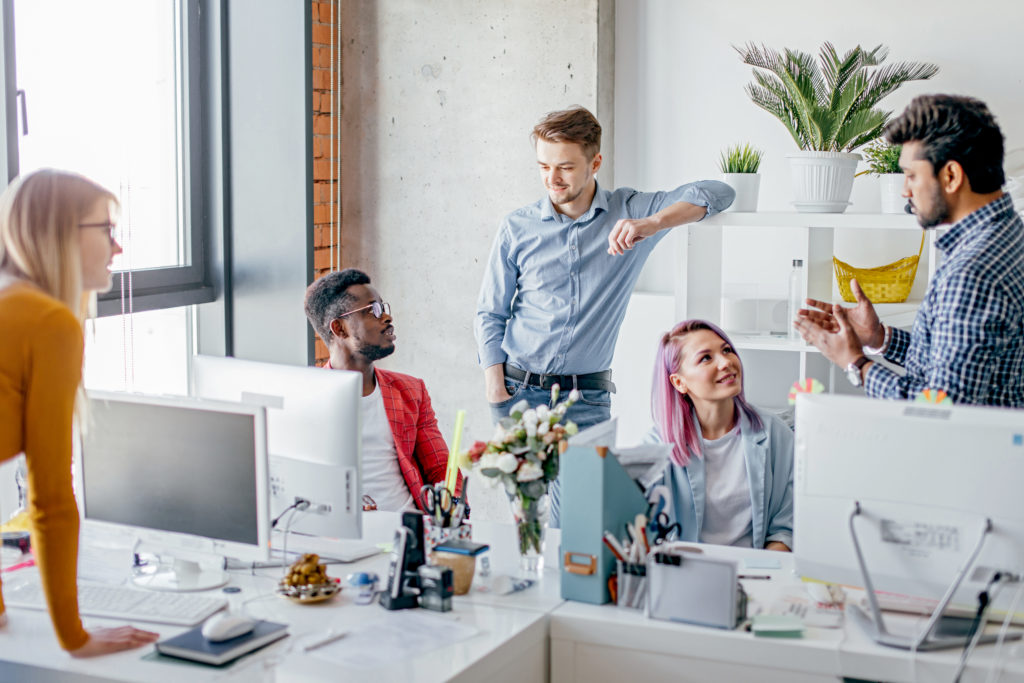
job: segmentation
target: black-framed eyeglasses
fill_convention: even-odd
[[[109,221],[104,222],[88,223],[81,223],[77,226],[81,229],[90,228],[102,228],[108,230],[108,239],[112,244],[116,242],[115,232],[116,225]]]
[[[379,319],[384,315],[390,315],[391,311],[389,303],[375,301],[368,305],[345,313],[338,316],[338,319],[369,309],[370,309],[373,316]]]

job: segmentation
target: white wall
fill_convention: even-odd
[[[941,92],[970,95],[984,100],[999,120],[1010,150],[1024,146],[1024,45],[1019,32],[1024,23],[1024,5],[1005,2],[966,3],[949,0],[901,2],[866,0],[854,4],[832,5],[804,0],[698,2],[691,0],[637,0],[616,4],[616,178],[619,183],[645,189],[665,188],[700,178],[717,177],[719,151],[731,144],[749,142],[764,150],[759,210],[791,211],[788,166],[784,155],[797,147],[781,123],[750,101],[743,88],[751,80],[751,68],[742,64],[733,46],[755,41],[777,49],[792,48],[815,54],[826,39],[843,52],[858,44],[869,48],[881,43],[890,47],[889,61],[921,61],[938,63],[941,72],[929,81],[909,83],[881,103],[896,114],[918,93]],[[917,252],[920,237],[914,231],[882,235],[853,231],[837,231],[835,255],[859,267],[881,265]],[[674,247],[666,241],[653,255],[639,283],[638,291],[673,292],[673,278],[680,276]],[[728,232],[723,237],[723,274],[760,267],[750,260],[750,240]],[[759,245],[753,259],[778,272],[768,281],[765,295],[784,298],[789,261],[779,255],[773,259],[770,246]],[[856,178],[850,211],[878,211],[877,180],[868,175]],[[927,264],[922,261],[911,299],[923,295]],[[653,336],[654,331],[633,330],[630,339]],[[639,348],[632,356],[653,358],[653,350]],[[637,390],[647,392],[649,380]],[[633,400],[620,394],[618,401]]]
[[[646,188],[672,186],[683,180],[716,176],[719,151],[728,145],[748,141],[764,150],[759,209],[773,211],[788,210],[791,199],[785,155],[796,147],[781,123],[751,102],[742,88],[751,80],[751,68],[742,64],[733,46],[755,41],[777,49],[789,47],[816,54],[822,42],[828,39],[842,52],[858,44],[868,47],[881,43],[890,47],[890,61],[927,61],[940,65],[940,73],[929,81],[909,83],[881,103],[898,114],[915,95],[934,91],[970,95],[984,100],[996,116],[1006,137],[1008,150],[1024,146],[1024,46],[1019,29],[1024,23],[1024,4],[991,1],[971,3],[948,0],[901,2],[867,0],[836,9],[810,0],[780,0],[769,3],[747,0],[712,3],[683,0],[638,0],[616,4],[616,171],[618,183]],[[873,255],[847,235],[837,240],[837,255],[857,265],[880,265],[915,252],[918,244],[912,235],[893,236]],[[671,291],[666,275],[673,267],[669,249],[661,248],[640,283],[640,289]],[[856,181],[850,211],[878,211],[877,180],[862,175]],[[859,262],[864,258],[877,258],[877,263]]]

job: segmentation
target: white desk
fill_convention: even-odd
[[[643,618],[643,612],[567,601],[550,613],[551,680],[561,682],[638,681],[642,680],[803,682],[840,680],[844,677],[871,680],[900,681],[951,681],[960,657],[960,650],[916,654],[875,644],[849,619],[842,629],[808,628],[803,639],[758,638],[747,632],[722,630]],[[767,571],[759,569],[744,572],[773,575],[772,580],[743,581],[750,598],[769,606],[785,584],[794,582],[792,555],[777,553],[783,569]],[[995,647],[990,645],[976,648],[962,681],[985,681],[995,660]],[[1010,642],[1004,646],[1004,653],[1017,652],[1016,656],[1001,658],[1003,672],[1000,681],[1024,681],[1024,647]],[[707,552],[739,558],[768,551],[747,551],[731,548],[706,547]],[[886,623],[910,627],[925,620],[902,616]],[[859,600],[859,593],[851,591],[850,600]]]
[[[340,670],[339,665],[302,651],[302,645],[328,629],[356,631],[360,626],[389,614],[378,605],[354,606],[351,591],[346,589],[332,601],[321,605],[297,605],[272,594],[282,570],[231,571],[231,584],[243,588],[233,604],[245,601],[244,609],[250,616],[291,624],[291,636],[223,669],[179,663],[171,658],[152,661],[152,647],[86,660],[73,659],[58,648],[47,612],[10,608],[8,626],[0,632],[0,681],[207,681],[303,681],[371,680],[377,683],[394,681],[430,683],[441,681],[546,681],[548,673],[548,613],[560,604],[557,569],[549,569],[540,584],[520,593],[504,596],[474,593],[455,599],[453,611],[445,614],[414,609],[436,618],[455,619],[478,630],[475,636],[429,652],[383,664],[372,669]],[[515,531],[513,526],[477,523],[473,538],[495,544],[491,564],[494,574],[509,573],[519,563],[514,547]],[[342,577],[353,571],[374,571],[386,577],[388,556],[381,555],[348,565],[328,565],[328,575]],[[163,638],[182,632],[184,628],[138,622],[133,625],[159,632]],[[124,622],[85,617],[86,627],[117,625]]]

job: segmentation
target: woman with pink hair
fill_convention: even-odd
[[[701,320],[688,320],[680,323],[661,338],[654,373],[652,411],[658,439],[674,447],[659,483],[666,485],[671,493],[667,510],[673,522],[679,522],[682,530],[679,540],[787,551],[792,548],[793,500],[793,432],[778,418],[757,410],[744,399],[742,363],[726,333],[714,325]]]

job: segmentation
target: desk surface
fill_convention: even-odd
[[[960,650],[916,654],[876,644],[849,618],[840,629],[807,628],[803,639],[760,638],[743,631],[714,629],[679,623],[647,619],[642,611],[565,601],[550,614],[551,672],[552,681],[639,680],[653,680],[687,671],[682,680],[749,680],[785,682],[834,681],[843,677],[870,680],[903,681],[951,681],[960,657]],[[985,681],[992,667],[1002,671],[1000,681],[1024,681],[1024,645],[1006,643],[1001,657],[996,657],[995,645],[979,646],[971,657],[963,681]],[[753,602],[766,608],[800,580],[793,571],[792,555],[777,552],[771,556],[780,560],[781,568],[773,570],[742,570],[751,573],[772,575],[772,579],[742,581]],[[741,560],[770,552],[704,546],[706,553]],[[893,630],[920,628],[927,618],[887,615],[887,623]],[[849,601],[859,601],[862,591],[849,591]]]
[[[253,617],[289,623],[291,636],[221,669],[193,665],[166,658],[154,659],[152,646],[84,661],[72,658],[58,648],[47,612],[11,608],[8,627],[0,631],[0,680],[48,680],[180,681],[185,677],[193,681],[338,681],[339,665],[301,647],[330,629],[354,632],[400,613],[389,613],[376,604],[361,606],[352,603],[353,593],[346,588],[334,599],[322,605],[298,605],[273,594],[281,569],[230,571],[230,584],[243,589],[231,602]],[[505,596],[475,592],[455,598],[453,611],[443,614],[421,610],[411,611],[428,618],[447,620],[476,629],[475,635],[438,649],[351,671],[360,678],[380,683],[391,681],[430,682],[452,680],[522,681],[546,680],[548,667],[547,650],[547,613],[560,604],[557,569],[549,569],[540,584],[520,593]],[[511,525],[477,523],[473,538],[493,544],[490,561],[493,574],[512,573],[519,561],[515,549],[515,528]],[[378,555],[349,565],[328,565],[328,575],[343,577],[353,571],[375,571],[383,577],[387,575],[388,555]],[[159,632],[162,639],[184,631],[182,627],[136,622],[135,626]],[[117,625],[125,622],[86,617],[87,628]]]

